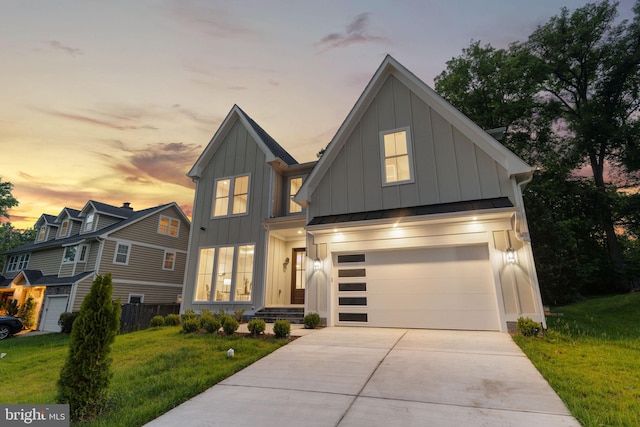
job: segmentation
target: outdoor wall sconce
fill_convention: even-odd
[[[283,271],[286,272],[287,267],[290,262],[290,258],[286,257],[283,263]]]
[[[509,263],[515,263],[516,261],[516,254],[513,248],[510,247],[506,250],[505,254],[506,262]]]
[[[321,266],[321,261],[317,259],[314,262],[314,270],[316,271],[320,270]]]

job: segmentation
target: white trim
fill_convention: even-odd
[[[123,241],[116,241],[112,263],[118,265],[128,265],[131,255],[131,251],[132,245],[131,243],[127,243]],[[125,262],[121,262],[117,260],[118,255],[124,255],[118,252],[118,248],[120,245],[125,246],[127,247],[126,260]]]
[[[381,169],[382,187],[390,187],[404,184],[415,183],[414,161],[413,144],[412,145],[410,126],[380,131],[379,133]],[[385,148],[384,137],[387,135],[401,132],[405,132],[406,148],[408,157],[409,169],[409,179],[405,180],[387,181],[387,176],[385,162],[387,158]]]
[[[178,238],[179,236],[180,230],[180,226],[181,224],[179,219],[165,215],[160,214],[162,215],[159,215],[157,233],[161,235],[170,236],[168,237]],[[162,232],[161,229],[161,223],[163,219],[164,219],[168,220],[167,231],[168,232]],[[177,222],[177,228],[176,233],[175,235],[171,234],[171,222],[173,221]]]
[[[103,241],[122,242],[127,243],[131,245],[161,250],[171,250],[176,251],[176,253],[186,254],[189,253],[185,250],[176,249],[171,247],[165,246],[155,245],[143,242],[124,239],[105,237]]]
[[[129,293],[128,298],[127,300],[129,304],[132,304],[131,299],[133,297],[140,297],[140,303],[143,303],[144,301],[144,296],[146,295],[137,293],[135,294]],[[136,304],[138,303],[133,303]]]
[[[175,288],[182,288],[184,284],[166,283],[158,282],[142,281],[122,279],[112,279],[112,283],[117,284],[135,285],[148,286],[170,287]]]
[[[163,256],[162,266],[162,270],[167,271],[174,271],[177,257],[176,255],[177,255],[175,250],[165,250]],[[167,260],[167,255],[172,253],[173,257],[171,268],[167,268],[166,269],[165,264]]]
[[[252,191],[251,187],[252,181],[250,172],[241,174],[216,178],[214,181],[212,199],[212,204],[210,207],[210,219],[217,219],[237,217],[245,216],[249,214],[250,206],[250,199]],[[233,212],[233,203],[236,180],[242,177],[247,177],[247,196],[245,211],[240,213],[234,214]],[[224,215],[219,215],[217,216],[214,214],[216,201],[217,187],[217,183],[224,180],[229,180],[229,192],[227,204],[227,213]]]
[[[70,235],[71,229],[71,221],[70,219],[66,219],[64,220],[63,220],[58,231],[58,237],[62,238],[63,237],[67,237]],[[64,235],[63,233],[65,223],[67,225]]]

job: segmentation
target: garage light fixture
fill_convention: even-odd
[[[510,247],[506,249],[505,255],[507,264],[508,263],[515,263],[516,261],[516,254],[514,249]]]
[[[321,261],[317,259],[314,262],[314,270],[316,271],[320,270],[321,266]]]

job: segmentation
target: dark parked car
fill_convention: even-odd
[[[4,339],[10,336],[19,332],[23,329],[23,325],[21,320],[19,318],[10,316],[0,316],[0,340]]]

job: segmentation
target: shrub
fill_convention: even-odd
[[[193,333],[197,331],[200,327],[200,324],[197,318],[189,318],[188,319],[183,321],[182,324],[182,328],[184,333]]]
[[[238,321],[234,318],[230,316],[228,316],[222,325],[222,327],[226,335],[233,335],[237,329],[238,329],[239,325]]]
[[[265,332],[266,328],[266,324],[264,320],[255,318],[250,320],[249,321],[247,325],[250,335],[255,336],[259,335]]]
[[[155,327],[159,327],[164,325],[165,321],[163,317],[164,316],[158,315],[152,318],[150,322],[150,326]]]
[[[217,319],[220,321],[221,325],[225,325],[223,324],[228,320],[226,319],[234,318],[228,314],[224,313],[225,312],[221,312],[217,315]]]
[[[78,316],[80,312],[77,311],[73,312],[62,312],[59,318],[58,323],[61,327],[61,332],[68,334],[72,332],[72,327],[74,322]]]
[[[320,322],[320,317],[318,313],[309,313],[304,317],[303,322],[306,328],[310,329],[314,329],[319,326]]]
[[[246,309],[238,309],[233,311],[236,319],[238,322],[242,322],[243,317],[245,310]]]
[[[20,307],[18,311],[17,316],[21,319],[23,324],[25,328],[30,329],[34,328],[35,320],[35,315],[36,303],[32,295],[30,293],[28,298]]]
[[[189,309],[187,310],[185,310],[183,314],[180,316],[183,323],[184,322],[188,320],[197,319],[197,315],[194,310]]]
[[[521,335],[529,337],[534,336],[542,329],[540,323],[536,322],[529,318],[520,317],[517,321],[516,328],[517,326],[517,330]]]
[[[17,300],[12,300],[7,304],[5,309],[8,316],[13,316],[15,317],[18,313],[19,309]]]
[[[289,336],[291,328],[289,320],[277,319],[279,320],[276,320],[273,326],[273,330],[276,337],[277,338],[284,338]]]
[[[110,356],[112,344],[120,327],[120,316],[121,312],[120,301],[112,301],[113,287],[111,273],[104,275],[97,275],[88,294],[83,301],[79,314],[73,325],[70,340],[70,347],[67,358],[61,370],[57,385],[58,389],[57,403],[70,404],[70,411],[71,421],[75,423],[81,420],[95,417],[103,411],[109,403],[108,393],[109,385],[112,375],[111,366],[112,360]]]
[[[181,321],[181,319],[180,315],[176,314],[168,314],[164,319],[164,325],[167,326],[175,326],[180,325]]]
[[[207,331],[209,333],[213,334],[217,333],[221,326],[220,321],[213,316],[210,312],[204,312],[200,317],[200,327]]]

